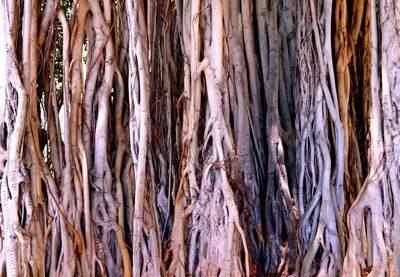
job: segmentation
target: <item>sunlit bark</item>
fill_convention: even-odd
[[[2,0],[0,4],[0,155],[1,197],[0,276],[265,276],[271,274],[282,276],[384,276],[398,276],[400,267],[399,182],[399,148],[400,92],[399,81],[400,17],[398,1],[332,0],[177,0],[126,0],[30,1]]]

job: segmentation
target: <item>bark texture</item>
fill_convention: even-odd
[[[400,272],[400,201],[399,197],[400,163],[400,2],[388,0],[132,0],[117,1],[104,0],[0,0],[0,275],[15,276],[358,276],[398,276]]]

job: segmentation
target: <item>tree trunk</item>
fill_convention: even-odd
[[[396,219],[399,215],[400,97],[398,57],[400,53],[399,14],[400,5],[395,1],[342,0],[338,1],[254,0],[126,0],[32,1],[2,0],[0,7],[0,163],[1,188],[0,239],[0,275],[15,276],[193,276],[332,276],[398,276],[400,266],[400,226]]]

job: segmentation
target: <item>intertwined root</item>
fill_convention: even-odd
[[[306,0],[124,0],[31,1],[5,0],[0,3],[0,196],[0,275],[67,276],[143,276],[240,276],[276,274],[310,276],[399,275],[400,261],[399,187],[400,148],[399,18],[400,2],[387,0]]]

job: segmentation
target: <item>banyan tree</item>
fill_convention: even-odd
[[[388,0],[17,0],[0,0],[0,276],[17,276],[400,276],[400,1]]]

